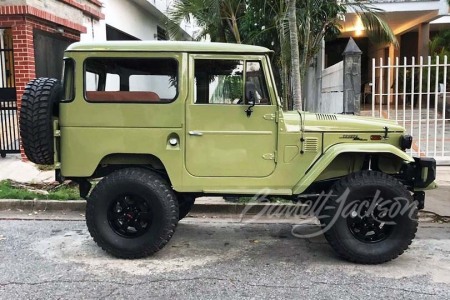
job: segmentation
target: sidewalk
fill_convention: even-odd
[[[30,162],[22,162],[19,155],[7,155],[7,157],[0,160],[0,180],[9,179],[20,182],[31,182],[35,183],[42,182],[50,182],[54,181],[54,171],[39,171],[34,164]],[[440,166],[437,170],[437,177],[436,181],[438,188],[426,192],[425,210],[441,216],[450,216],[450,166]],[[235,204],[226,202],[221,197],[203,197],[196,200],[196,206],[195,210],[200,213],[223,213],[227,214],[232,213],[241,208],[240,206]],[[61,201],[22,201],[18,204],[14,204],[10,201],[0,200],[0,210],[5,209],[7,205],[11,205],[15,208],[19,206],[25,209],[43,209],[41,208],[50,209],[50,206],[56,206],[54,210],[61,209]],[[68,204],[71,202],[66,202],[68,206],[74,207],[67,210],[82,210],[83,205],[75,204]],[[37,202],[43,202],[38,205]]]
[[[47,182],[54,182],[54,171],[40,171],[36,166],[36,165],[30,162],[22,162],[20,155],[13,155],[9,154],[4,158],[0,158],[0,180],[10,179],[19,182],[28,182],[32,183]]]

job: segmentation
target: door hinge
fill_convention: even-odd
[[[264,117],[265,120],[275,120],[276,123],[278,123],[278,112],[270,114],[265,114]]]
[[[263,155],[263,159],[268,160],[275,160],[273,161],[277,162],[277,151],[273,152],[275,153],[267,153]]]

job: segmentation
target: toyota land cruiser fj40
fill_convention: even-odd
[[[405,252],[417,231],[417,211],[424,206],[424,190],[434,186],[436,164],[432,158],[413,158],[404,151],[412,146],[412,137],[405,134],[405,129],[392,121],[344,114],[322,114],[299,111],[283,111],[270,62],[270,49],[247,45],[186,42],[107,42],[102,43],[74,43],[65,51],[63,81],[50,78],[33,79],[27,86],[23,95],[20,116],[20,131],[25,152],[31,162],[55,166],[57,181],[69,179],[79,184],[81,196],[87,199],[86,218],[89,231],[96,243],[112,255],[124,258],[136,258],[151,255],[165,246],[174,234],[178,221],[188,213],[197,197],[208,195],[229,196],[245,196],[258,194],[263,190],[268,197],[278,196],[295,201],[314,199],[323,191],[331,192],[317,212],[325,236],[334,250],[342,257],[353,262],[375,264],[390,260]],[[91,180],[102,178],[92,190]]]

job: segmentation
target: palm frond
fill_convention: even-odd
[[[364,0],[353,0],[355,1],[348,2],[344,4],[348,10],[353,12],[360,18],[363,25],[365,27],[368,38],[375,44],[393,44],[398,48],[398,42],[396,37],[392,30],[388,24],[383,17],[383,10],[375,7],[366,1]]]
[[[384,43],[393,44],[398,48],[398,42],[396,37],[389,25],[387,23],[378,13],[370,12],[364,12],[362,13],[358,13],[362,23],[366,30],[368,38],[375,44],[382,44]]]

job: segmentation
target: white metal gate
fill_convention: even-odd
[[[397,57],[393,63],[390,59],[384,62],[381,58],[378,63],[374,58],[372,68],[371,99],[371,116],[380,117],[395,120],[404,127],[414,138],[413,148],[409,151],[415,156],[428,156],[433,157],[441,164],[450,164],[450,83],[448,75],[450,65],[447,56],[438,57],[420,57],[418,61],[413,57],[410,59],[404,58],[402,62]]]

